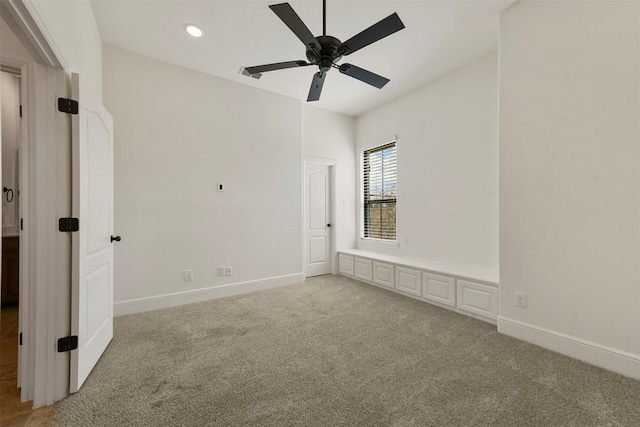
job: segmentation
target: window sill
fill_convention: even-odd
[[[400,243],[396,240],[394,241],[378,239],[364,238],[359,238],[358,245],[358,249],[366,250],[369,249],[375,249],[385,251],[398,251],[400,247]]]

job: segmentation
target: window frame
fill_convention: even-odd
[[[398,222],[397,218],[398,194],[398,184],[397,180],[398,176],[398,139],[396,135],[394,137],[382,139],[368,144],[364,144],[358,147],[359,181],[358,180],[359,206],[358,218],[359,226],[359,233],[358,237],[360,241],[374,243],[384,245],[397,245],[398,241]],[[375,237],[365,237],[366,220],[365,215],[366,215],[365,190],[365,176],[364,153],[391,144],[395,144],[396,154],[396,191],[395,204],[396,208],[395,229],[395,239],[387,239]]]

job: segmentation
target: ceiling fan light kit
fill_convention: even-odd
[[[326,0],[323,0],[323,35],[315,37],[293,9],[288,3],[270,5],[271,10],[284,22],[306,47],[306,55],[307,61],[297,60],[242,68],[242,74],[255,78],[260,78],[262,73],[284,69],[309,66],[313,65],[318,67],[318,71],[314,74],[308,96],[307,101],[315,101],[319,100],[326,74],[332,68],[338,69],[341,73],[380,89],[389,82],[389,79],[354,65],[346,63],[338,65],[343,56],[347,56],[377,41],[405,28],[397,13],[392,14],[349,39],[343,43],[335,37],[326,34]]]

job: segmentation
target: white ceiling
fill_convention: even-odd
[[[240,74],[241,67],[294,60],[306,60],[304,45],[268,7],[279,0],[91,0],[101,38],[106,43],[161,60],[245,84],[275,92],[305,101],[315,68],[305,67],[264,73],[259,80]],[[392,81],[380,90],[333,70],[328,74],[320,100],[312,105],[352,116],[358,116],[417,88],[445,74],[497,50],[500,12],[516,1],[512,0],[422,0],[400,1],[378,0],[363,1],[345,0],[327,0],[327,34],[344,41],[394,12],[398,13],[406,28],[342,59],[341,63],[348,62],[388,78]],[[289,0],[290,4],[314,35],[322,34],[322,0]],[[198,39],[191,38],[183,30],[184,23],[193,23],[204,29],[205,37]]]

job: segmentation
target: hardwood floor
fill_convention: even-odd
[[[17,336],[18,328],[18,307],[2,307],[0,315],[0,403],[0,427],[40,427],[46,425],[53,412],[53,405],[33,410],[31,402],[20,402],[20,391],[17,387],[17,370],[18,348]]]

